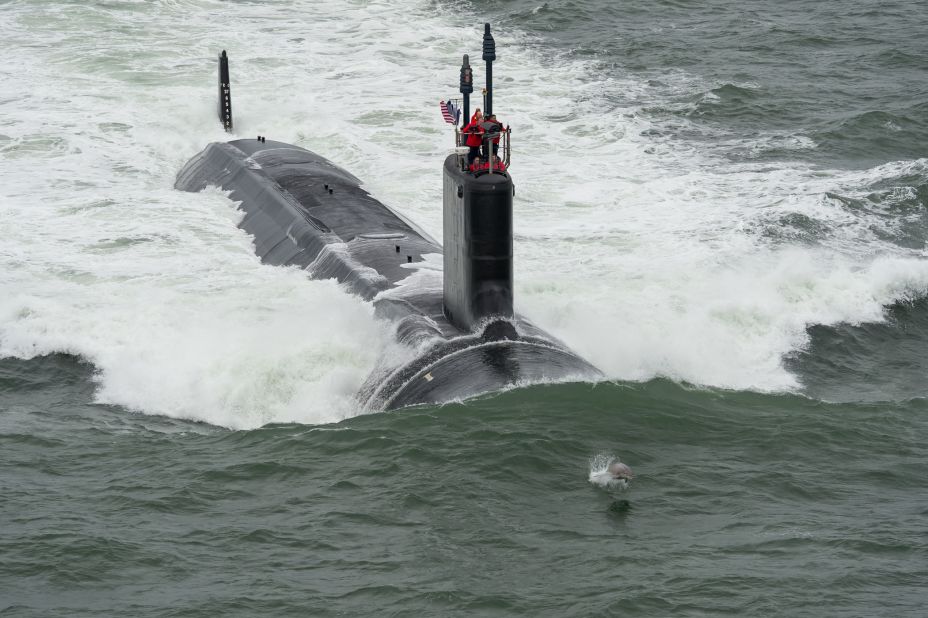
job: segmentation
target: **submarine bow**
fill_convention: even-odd
[[[468,167],[462,147],[444,161],[444,248],[423,231],[365,191],[356,177],[319,155],[295,145],[259,138],[211,143],[179,172],[174,188],[197,192],[209,186],[223,188],[245,213],[239,226],[253,236],[257,255],[267,264],[299,266],[315,279],[333,278],[374,306],[376,316],[393,322],[397,339],[414,350],[411,360],[394,365],[384,358],[357,394],[362,405],[371,409],[392,409],[416,404],[443,403],[516,386],[547,381],[589,380],[601,377],[597,369],[523,317],[512,311],[512,181],[508,173],[508,135],[485,131],[486,157]],[[416,285],[417,269],[430,266],[432,257],[441,256],[444,267],[442,288]],[[222,95],[229,101],[227,55],[220,55]],[[497,159],[491,142],[502,134],[505,157]],[[231,108],[220,109],[221,122],[231,128]],[[464,141],[456,131],[456,144]]]

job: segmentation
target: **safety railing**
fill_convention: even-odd
[[[463,133],[456,126],[455,131],[455,142],[461,170],[465,172],[480,173],[501,173],[508,170],[511,160],[511,128],[507,126],[496,132],[484,132],[477,134],[482,138],[478,156],[474,158],[472,164],[468,163],[470,147],[465,144],[471,133]]]

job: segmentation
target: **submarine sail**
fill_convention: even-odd
[[[376,316],[394,323],[398,340],[417,351],[412,360],[396,366],[384,365],[373,371],[358,394],[359,402],[368,409],[392,409],[418,404],[444,403],[515,386],[548,381],[589,380],[602,377],[598,370],[559,341],[513,311],[512,182],[508,172],[509,154],[508,130],[490,128],[480,133],[486,154],[467,164],[463,136],[456,131],[456,152],[443,161],[443,216],[444,248],[427,234],[365,191],[356,177],[322,157],[303,148],[263,137],[211,143],[185,165],[176,178],[175,189],[196,192],[212,185],[224,189],[245,214],[238,226],[253,236],[257,255],[267,264],[301,266],[313,279],[335,278],[349,290],[373,304]],[[443,290],[407,284],[430,255],[443,256]],[[220,58],[221,80],[228,95],[228,58],[224,52]],[[487,38],[493,40],[486,25],[483,58],[487,59]],[[462,79],[462,92],[472,87]]]

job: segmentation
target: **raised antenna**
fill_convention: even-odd
[[[463,117],[462,124],[467,124],[470,120],[470,95],[473,91],[473,80],[472,69],[469,62],[469,55],[464,54],[460,73],[460,91],[463,96]]]
[[[486,97],[484,115],[486,118],[492,114],[492,63],[496,58],[495,45],[495,41],[490,32],[490,24],[485,22],[485,29],[483,41],[483,52],[482,57],[486,64]]]
[[[224,49],[219,56],[219,81],[218,116],[226,132],[232,132],[233,128],[230,88],[230,82],[228,60],[227,54]]]

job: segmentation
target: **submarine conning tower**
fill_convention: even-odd
[[[473,332],[490,322],[502,322],[499,327],[488,330],[496,337],[515,338],[515,328],[502,326],[513,318],[513,240],[512,211],[514,186],[508,171],[510,155],[509,129],[503,129],[502,125],[486,122],[475,134],[455,130],[455,153],[445,159],[443,171],[443,216],[444,258],[443,308],[446,317],[460,329]],[[486,62],[486,87],[484,91],[484,111],[487,118],[493,113],[492,62],[496,59],[495,46],[489,24],[485,24],[482,59]],[[460,91],[463,95],[464,125],[470,124],[469,96],[473,89],[469,57],[465,54],[460,73]],[[471,160],[469,155],[471,135],[478,135],[481,141],[480,156]]]

